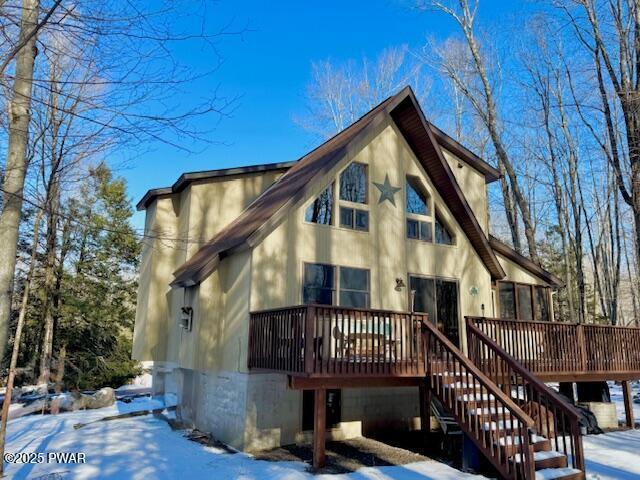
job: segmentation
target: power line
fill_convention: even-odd
[[[166,236],[159,234],[149,234],[144,231],[141,233],[135,231],[136,229],[132,227],[131,230],[125,230],[93,225],[72,216],[60,210],[54,210],[49,206],[45,206],[28,198],[23,195],[7,192],[4,188],[0,187],[0,191],[6,195],[12,196],[18,198],[34,207],[42,210],[47,213],[56,215],[77,225],[100,230],[105,232],[135,237],[137,241],[142,241],[146,239],[172,242],[176,243],[202,245],[208,242],[197,241],[192,239]]]

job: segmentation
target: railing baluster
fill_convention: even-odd
[[[496,341],[485,334],[478,326],[477,319],[467,317],[467,337],[472,344],[479,343],[485,348],[478,349],[482,357],[476,364],[497,383],[501,380],[495,373],[495,369],[490,368],[484,360],[498,357],[508,368],[506,374],[509,379],[515,379],[513,393],[517,402],[523,404],[527,403],[538,410],[538,414],[535,424],[536,428],[541,434],[545,434],[556,451],[562,451],[568,458],[570,449],[573,459],[573,467],[584,471],[584,460],[582,456],[582,442],[579,429],[578,414],[574,408],[563,400],[539,380],[506,351],[500,347]],[[555,325],[556,337],[563,337],[571,339],[573,344],[577,344],[577,329],[572,325]],[[533,465],[527,465],[523,464],[523,474],[530,475]],[[571,332],[576,332],[575,336],[569,335],[567,328],[572,328]],[[556,358],[557,349],[551,357]],[[564,347],[570,349],[569,344]]]

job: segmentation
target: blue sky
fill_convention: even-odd
[[[135,203],[148,189],[171,185],[182,172],[285,161],[297,159],[317,144],[317,138],[302,130],[293,120],[295,115],[304,113],[304,92],[310,78],[310,62],[329,58],[336,62],[367,56],[374,59],[385,47],[407,44],[411,48],[419,48],[428,36],[445,37],[457,32],[452,22],[442,14],[418,12],[412,9],[410,0],[326,1],[276,1],[223,0],[207,13],[212,24],[226,24],[232,21],[237,28],[248,25],[250,30],[238,37],[227,37],[217,45],[225,63],[213,76],[184,88],[185,101],[216,85],[221,93],[230,97],[239,96],[232,115],[221,120],[209,137],[216,143],[195,146],[199,153],[187,153],[162,144],[151,145],[148,152],[118,152],[115,156],[126,161],[128,167],[118,172],[128,180],[130,195]],[[483,0],[479,20],[484,24],[499,25],[502,18],[516,18],[527,5],[520,1]],[[211,59],[196,49],[179,46],[177,52],[185,63],[197,70],[206,70]],[[136,214],[135,226],[143,226],[143,214]]]

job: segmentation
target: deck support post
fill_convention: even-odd
[[[632,394],[631,389],[631,385],[630,381],[622,381],[622,388],[624,401],[625,411],[626,424],[627,428],[631,429],[635,429],[635,422],[634,415]]]
[[[425,382],[421,382],[419,386],[419,405],[420,409],[421,429],[423,436],[425,436],[429,434],[431,430],[431,391],[429,387]]]
[[[314,419],[313,442],[313,467],[316,469],[323,467],[325,463],[326,417],[326,388],[314,389]]]

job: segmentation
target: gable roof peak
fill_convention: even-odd
[[[390,117],[397,126],[418,159],[429,172],[438,191],[494,279],[504,278],[505,274],[443,155],[430,124],[426,120],[413,91],[410,86],[406,86],[396,94],[386,99],[353,123],[301,158],[270,187],[248,206],[235,220],[216,235],[174,272],[173,286],[186,286],[199,283],[213,271],[221,259],[235,252],[255,245],[256,239],[271,231],[288,210],[308,195],[314,178],[327,173],[343,158],[350,145],[356,144],[365,137],[367,133]]]

